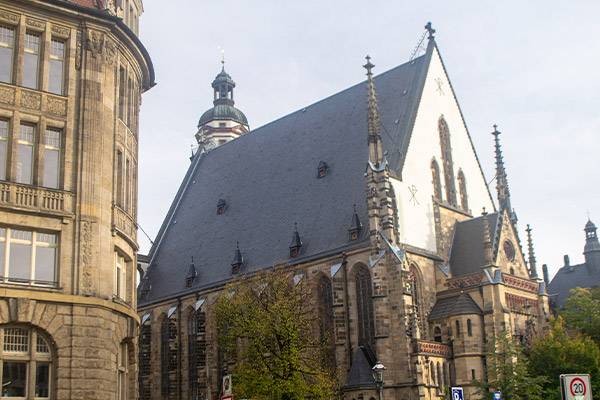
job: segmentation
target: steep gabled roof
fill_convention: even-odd
[[[266,268],[281,261],[289,261],[289,247],[295,224],[302,239],[302,247],[294,263],[338,253],[347,248],[368,245],[368,229],[362,229],[357,240],[349,243],[348,228],[352,224],[353,204],[361,221],[367,221],[366,198],[364,173],[368,158],[366,114],[366,86],[364,82],[266,125],[206,153],[196,155],[163,224],[150,254],[149,277],[152,289],[143,303],[158,301],[176,294],[218,285],[231,279],[231,257],[238,241],[244,252],[244,264],[239,272],[243,274],[258,269]],[[417,108],[433,46],[429,45],[426,55],[377,76],[375,80],[383,137],[383,146],[392,169],[399,168]],[[185,289],[185,278],[189,262],[193,255],[198,273],[193,289]],[[327,162],[328,170],[325,178],[317,179],[317,169],[321,161]],[[217,215],[216,206],[219,199],[226,199],[227,207],[223,214]]]
[[[480,272],[482,267],[485,263],[484,245],[483,236],[483,216],[481,216],[456,223],[449,259],[453,278]],[[500,213],[492,213],[487,215],[488,222],[492,244],[492,249],[498,249],[499,233],[499,229],[502,223]]]
[[[481,315],[482,311],[469,294],[461,293],[460,295],[442,299],[438,299],[429,314],[428,319],[430,321],[446,318],[452,316],[470,314],[476,314]]]

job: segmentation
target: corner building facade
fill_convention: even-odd
[[[92,399],[137,399],[137,340],[139,320],[136,314],[137,189],[138,118],[141,94],[154,85],[154,73],[150,58],[137,36],[138,18],[142,11],[142,0],[101,1],[7,0],[0,3],[0,371],[2,383],[1,398]]]

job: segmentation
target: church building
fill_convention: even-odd
[[[137,345],[140,320],[136,312],[137,180],[139,109],[142,93],[154,86],[154,73],[150,56],[138,38],[138,21],[143,9],[141,0],[66,0],[3,0],[0,4],[0,360],[1,398],[106,400],[137,399]]]
[[[430,25],[424,54],[374,77],[373,65],[367,56],[365,81],[254,130],[248,130],[247,118],[233,106],[233,81],[223,68],[213,83],[215,104],[201,117],[197,137],[199,146],[148,256],[149,265],[137,293],[140,322],[140,399],[218,399],[222,394],[222,377],[235,369],[235,360],[220,358],[212,309],[225,285],[235,279],[283,263],[297,267],[300,279],[310,282],[328,319],[335,347],[335,366],[345,400],[378,399],[378,386],[372,372],[377,363],[386,367],[380,394],[387,399],[442,399],[446,386],[461,386],[471,394],[473,379],[485,379],[485,344],[507,330],[525,343],[546,331],[549,313],[544,281],[537,274],[530,229],[527,258],[517,232],[500,145],[500,133],[494,126],[498,209],[490,193]],[[226,141],[203,147],[206,137]]]

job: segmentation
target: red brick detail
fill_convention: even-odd
[[[525,279],[519,278],[512,276],[503,274],[503,280],[505,284],[534,293],[538,293],[538,284]]]
[[[481,284],[483,277],[481,273],[470,275],[458,278],[448,280],[447,284],[449,289],[457,289],[467,287],[477,286]]]
[[[524,309],[528,306],[532,306],[533,310],[537,310],[538,306],[538,300],[525,297],[510,293],[505,293],[505,297],[507,306],[511,309],[519,310]],[[536,312],[533,313],[536,314]]]
[[[448,357],[452,356],[452,351],[451,346],[438,343],[433,343],[420,341],[416,343],[418,347],[417,352],[421,353],[425,353],[444,356],[448,356]]]

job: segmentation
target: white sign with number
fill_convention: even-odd
[[[581,374],[577,375],[573,374],[560,375],[561,389],[563,396],[563,400],[591,400],[592,398],[591,388],[589,375],[585,374]]]
[[[463,391],[462,387],[453,387],[451,388],[452,400],[462,400],[464,399],[463,395]]]

